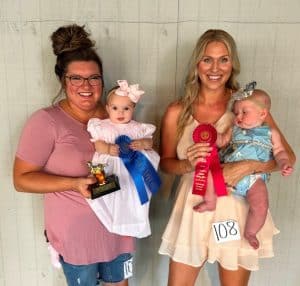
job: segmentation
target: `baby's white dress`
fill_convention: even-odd
[[[149,201],[141,205],[138,193],[132,178],[120,157],[112,156],[95,152],[91,162],[95,165],[100,163],[106,165],[105,169],[106,175],[114,174],[118,176],[121,189],[93,200],[87,198],[87,201],[97,216],[106,228],[111,232],[122,235],[126,235],[141,238],[151,235],[151,230],[149,220],[149,208],[151,196],[150,190],[145,185]],[[151,138],[156,128],[153,124],[142,123],[132,120],[128,123],[124,124],[118,124],[112,123],[110,119],[101,120],[97,118],[91,118],[88,123],[88,130],[92,137],[92,141],[102,140],[108,143],[114,144],[117,137],[121,135],[125,135],[131,138],[132,140],[146,138]],[[153,149],[140,151],[149,159],[153,166],[157,171],[160,157]]]

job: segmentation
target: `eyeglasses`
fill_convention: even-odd
[[[79,87],[83,85],[86,80],[87,80],[90,85],[93,86],[98,86],[102,84],[102,76],[98,75],[93,75],[89,77],[86,78],[78,75],[72,75],[70,76],[65,76],[65,78],[68,78],[73,86]]]

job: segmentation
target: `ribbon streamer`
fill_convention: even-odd
[[[161,184],[161,181],[156,170],[154,168],[151,163],[145,155],[139,151],[135,151],[129,148],[129,144],[133,141],[127,136],[125,135],[121,135],[115,139],[115,143],[119,145],[120,155],[119,155],[132,178],[136,187],[139,197],[141,204],[143,204],[149,201],[148,195],[145,186],[146,185],[153,195],[158,191]]]
[[[214,187],[217,196],[223,196],[227,195],[226,185],[224,180],[216,146],[215,142],[217,138],[217,134],[216,130],[212,125],[208,124],[201,124],[196,127],[193,133],[193,139],[195,143],[205,142],[210,144],[213,149],[210,155],[206,157],[206,162],[198,162],[195,168],[193,187],[192,193],[198,195],[204,196],[207,188],[207,182],[208,172],[210,171],[212,175]]]

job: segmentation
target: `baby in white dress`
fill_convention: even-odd
[[[106,142],[107,152],[95,152],[92,161],[93,165],[101,164],[105,165],[105,172],[107,175],[114,174],[118,176],[121,190],[100,197],[93,200],[87,199],[89,204],[105,227],[111,232],[123,235],[133,236],[139,238],[149,236],[151,232],[148,213],[151,195],[159,190],[160,181],[157,171],[160,158],[158,154],[152,149],[152,136],[156,128],[155,125],[138,122],[132,119],[135,106],[144,91],[140,90],[138,85],[128,85],[127,81],[123,80],[118,80],[118,86],[110,91],[107,97],[106,108],[110,118],[102,120],[97,118],[90,119],[88,123],[88,130],[92,137],[93,142],[100,140]],[[126,154],[129,150],[130,154]]]

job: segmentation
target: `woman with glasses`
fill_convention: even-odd
[[[100,101],[103,89],[103,78],[102,61],[95,51],[93,43],[84,28],[76,25],[59,27],[51,36],[53,50],[56,57],[55,72],[61,84],[61,93],[65,95],[63,99],[55,102],[52,106],[36,111],[28,120],[23,130],[17,150],[14,165],[14,183],[17,191],[23,192],[44,194],[44,209],[46,234],[54,254],[59,253],[56,265],[62,266],[68,285],[96,285],[99,279],[103,281],[105,285],[113,285],[124,286],[128,285],[128,279],[132,274],[132,253],[134,249],[134,238],[127,236],[122,236],[108,232],[85,200],[90,197],[89,185],[95,183],[95,178],[88,177],[89,171],[87,164],[94,154],[94,147],[87,129],[87,123],[92,116],[104,119],[107,115]]]

